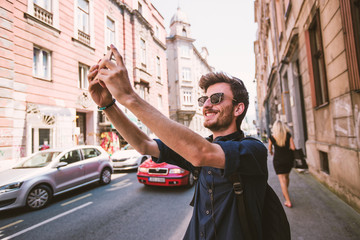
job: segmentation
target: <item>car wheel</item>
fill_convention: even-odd
[[[29,192],[29,193],[26,199],[26,203],[27,207],[33,210],[35,210],[43,208],[48,204],[52,197],[52,191],[49,186],[43,185],[39,185],[35,187]]]
[[[100,177],[100,184],[103,185],[109,184],[111,181],[111,174],[112,174],[110,169],[108,168],[106,168],[102,170]]]
[[[194,178],[192,173],[190,171],[188,179],[188,187],[192,187],[194,184]]]

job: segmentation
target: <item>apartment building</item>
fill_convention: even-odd
[[[305,150],[310,173],[354,208],[360,210],[360,160],[359,156],[360,136],[359,126],[360,82],[359,70],[360,66],[360,8],[359,1],[353,0],[256,0],[254,4],[255,12],[255,21],[258,25],[257,39],[254,44],[254,49],[256,56],[256,78],[257,84],[259,120],[262,128],[268,132],[273,122],[277,119],[285,121],[291,128],[295,141],[296,147]]]
[[[198,107],[197,99],[203,95],[203,91],[199,88],[198,83],[202,75],[213,71],[213,68],[208,64],[207,59],[209,54],[205,46],[199,51],[194,45],[195,39],[192,38],[191,29],[191,25],[187,17],[186,13],[182,11],[179,6],[177,10],[173,16],[170,23],[170,33],[167,39],[167,58],[168,70],[169,92],[169,110],[170,118],[188,127],[202,136],[209,136],[209,131],[203,127],[203,121],[202,108]]]
[[[118,144],[119,138],[112,126],[102,113],[98,111],[88,92],[87,74],[90,67],[98,62],[106,53],[110,44],[114,44],[123,56],[132,83],[135,89],[141,96],[169,117],[166,64],[166,33],[163,18],[149,0],[95,0],[62,1],[58,0],[7,0],[1,2],[0,11],[0,130],[0,160],[15,159],[26,156],[36,151],[45,144],[51,147],[65,147],[77,144],[102,144],[109,148],[111,144]],[[128,116],[146,132],[151,133],[127,109],[123,109]]]

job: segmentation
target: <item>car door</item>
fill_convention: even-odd
[[[100,173],[101,169],[100,170],[101,160],[101,152],[95,148],[83,148],[82,151],[84,159],[82,161],[84,164],[84,176],[85,182],[93,180],[99,178]]]
[[[61,167],[58,168],[55,179],[57,188],[57,192],[65,190],[81,184],[84,182],[84,165],[82,161],[81,160],[81,154],[79,150],[78,149],[76,150],[72,150],[68,152],[67,152],[60,158],[60,162],[64,162],[69,163],[65,166]]]

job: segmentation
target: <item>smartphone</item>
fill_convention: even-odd
[[[103,59],[99,62],[99,66],[102,66],[103,65],[105,60],[109,60],[111,61],[113,57],[113,54],[111,50],[109,49],[107,53]],[[104,68],[103,66],[102,68]]]
[[[110,60],[111,61],[113,57],[113,54],[111,50],[109,49],[106,55],[105,56],[98,64],[100,68],[106,68],[102,65],[104,65],[104,61],[106,60]],[[103,87],[105,86],[103,82],[99,80],[99,84]],[[94,78],[95,79],[97,78],[97,74]]]

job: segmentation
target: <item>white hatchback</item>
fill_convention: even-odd
[[[114,170],[122,170],[137,169],[140,164],[149,158],[150,157],[146,155],[142,155],[134,149],[131,145],[128,144],[120,150],[111,155]]]

